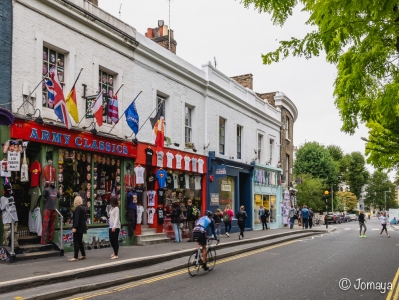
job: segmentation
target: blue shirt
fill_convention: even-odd
[[[128,209],[135,209],[137,208],[137,204],[133,202],[133,197],[136,193],[133,192],[133,191],[129,191],[127,195]]]
[[[158,179],[158,183],[160,188],[165,188],[166,186],[167,173],[166,171],[162,169],[163,170],[158,170],[156,173],[156,178]]]

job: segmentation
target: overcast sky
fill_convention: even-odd
[[[363,125],[352,137],[340,131],[342,124],[338,111],[334,105],[333,92],[333,85],[336,73],[336,67],[325,62],[324,56],[310,59],[291,57],[278,63],[267,65],[262,64],[261,54],[275,50],[278,46],[278,41],[295,37],[302,38],[311,28],[304,25],[308,15],[298,9],[283,28],[273,25],[269,15],[260,13],[252,9],[246,9],[239,1],[229,0],[171,0],[171,24],[177,44],[177,55],[199,68],[204,64],[216,57],[218,70],[229,76],[252,73],[254,77],[254,91],[260,93],[277,91],[285,93],[297,106],[299,115],[294,127],[294,145],[299,146],[307,141],[316,141],[327,146],[333,144],[340,146],[347,153],[358,151],[364,154],[365,143],[359,137],[367,137],[367,130]],[[167,26],[169,18],[169,0],[99,0],[99,7],[118,17],[121,3],[121,20],[129,24],[142,34],[149,28],[157,27],[157,20],[164,20]]]

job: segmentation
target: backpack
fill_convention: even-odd
[[[223,216],[223,221],[226,222],[230,222],[230,217],[227,211]]]
[[[265,210],[265,215],[267,219],[269,216],[269,210]]]
[[[303,209],[302,214],[302,218],[307,219],[309,215],[309,210],[304,211]]]

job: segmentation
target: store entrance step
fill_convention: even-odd
[[[142,240],[139,242],[136,243],[139,245],[143,245],[143,246],[156,244],[167,243],[171,242],[172,241],[168,238],[154,238],[152,239],[146,240]],[[137,239],[137,236],[136,237]]]

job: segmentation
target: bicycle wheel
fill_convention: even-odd
[[[196,249],[190,256],[188,262],[188,271],[191,277],[193,277],[197,275],[201,266],[200,262],[200,258],[197,259],[196,257],[198,253],[198,252]]]
[[[209,269],[209,271],[212,271],[216,263],[216,251],[214,249],[210,248],[207,251],[207,265]]]

